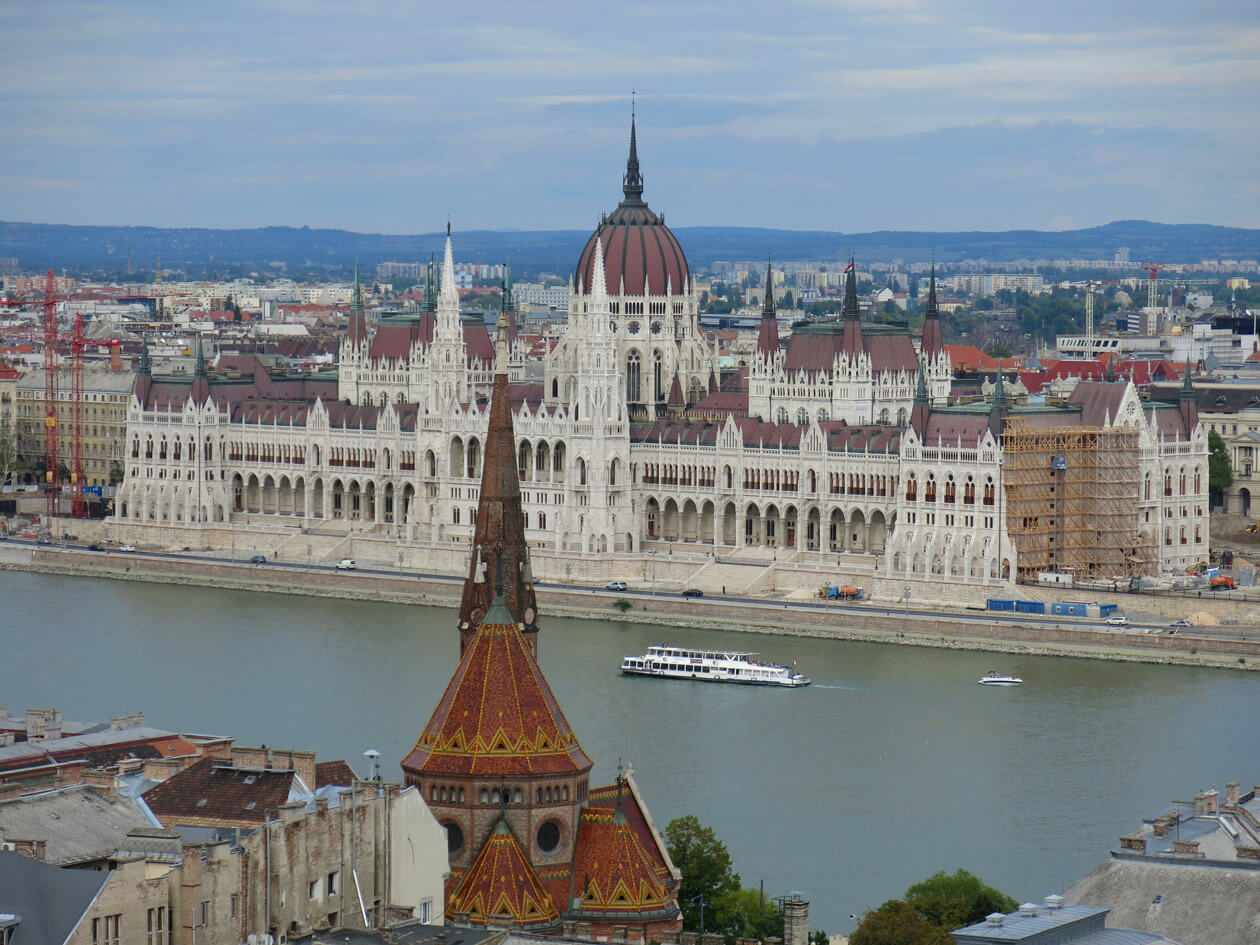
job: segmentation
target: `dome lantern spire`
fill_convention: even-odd
[[[636,119],[634,101],[632,92],[632,117],[629,153],[626,172],[623,178],[623,192],[626,204],[642,204],[643,180],[640,169],[637,153]]]

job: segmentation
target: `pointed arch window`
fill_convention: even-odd
[[[627,402],[636,403],[641,400],[641,360],[638,351],[631,351],[627,358]]]

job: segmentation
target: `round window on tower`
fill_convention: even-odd
[[[631,321],[628,325],[628,333],[631,335],[636,335],[640,333],[641,327],[639,322],[635,321]]]
[[[550,820],[543,823],[539,828],[537,836],[538,845],[541,851],[545,853],[553,852],[558,846],[560,841],[560,830],[557,824]]]
[[[651,332],[653,335],[660,334],[662,327],[660,322],[655,321],[651,323]]]
[[[456,822],[448,822],[443,825],[447,833],[448,849],[448,854],[456,854],[461,850],[464,844],[464,840],[461,827]]]

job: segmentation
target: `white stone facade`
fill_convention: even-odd
[[[1016,569],[1015,551],[1004,524],[1000,446],[988,431],[976,443],[922,442],[909,422],[915,394],[915,377],[873,374],[860,360],[833,364],[831,374],[794,379],[783,374],[781,353],[750,368],[749,415],[711,422],[682,418],[680,407],[649,436],[631,415],[632,365],[661,364],[661,385],[652,372],[638,374],[640,404],[661,409],[676,375],[690,402],[709,392],[715,355],[698,328],[698,302],[689,289],[665,297],[609,296],[603,289],[602,259],[591,291],[573,292],[566,334],[544,361],[544,390],[517,404],[514,420],[528,540],[538,555],[575,553],[611,563],[668,546],[725,555],[756,545],[768,556],[825,564],[844,554],[878,576],[977,585],[998,584]],[[432,337],[414,344],[401,359],[372,360],[371,335],[344,343],[336,400],[243,409],[218,400],[214,384],[201,404],[191,396],[179,407],[147,405],[135,397],[128,415],[127,476],[118,493],[116,524],[182,530],[170,543],[192,544],[191,528],[214,532],[243,521],[322,534],[370,534],[398,541],[400,551],[467,549],[475,523],[493,361],[469,355],[459,316],[449,242]],[[1164,568],[1181,568],[1207,556],[1206,433],[1198,426],[1190,440],[1170,441],[1130,387],[1113,423],[1139,426],[1143,448],[1143,514]],[[948,357],[924,365],[932,401],[948,397]],[[865,433],[837,447],[838,420]]]

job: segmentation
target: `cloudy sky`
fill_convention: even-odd
[[[781,0],[777,2],[416,0],[142,0],[9,0],[0,70],[0,220],[214,227],[304,225],[390,233],[437,231],[449,215],[457,228],[585,229],[620,198],[632,88],[638,91],[639,139],[648,201],[675,225],[747,225],[827,230],[1073,228],[1126,218],[1260,227],[1260,5],[1254,0],[1056,0],[1055,4],[980,0]]]

